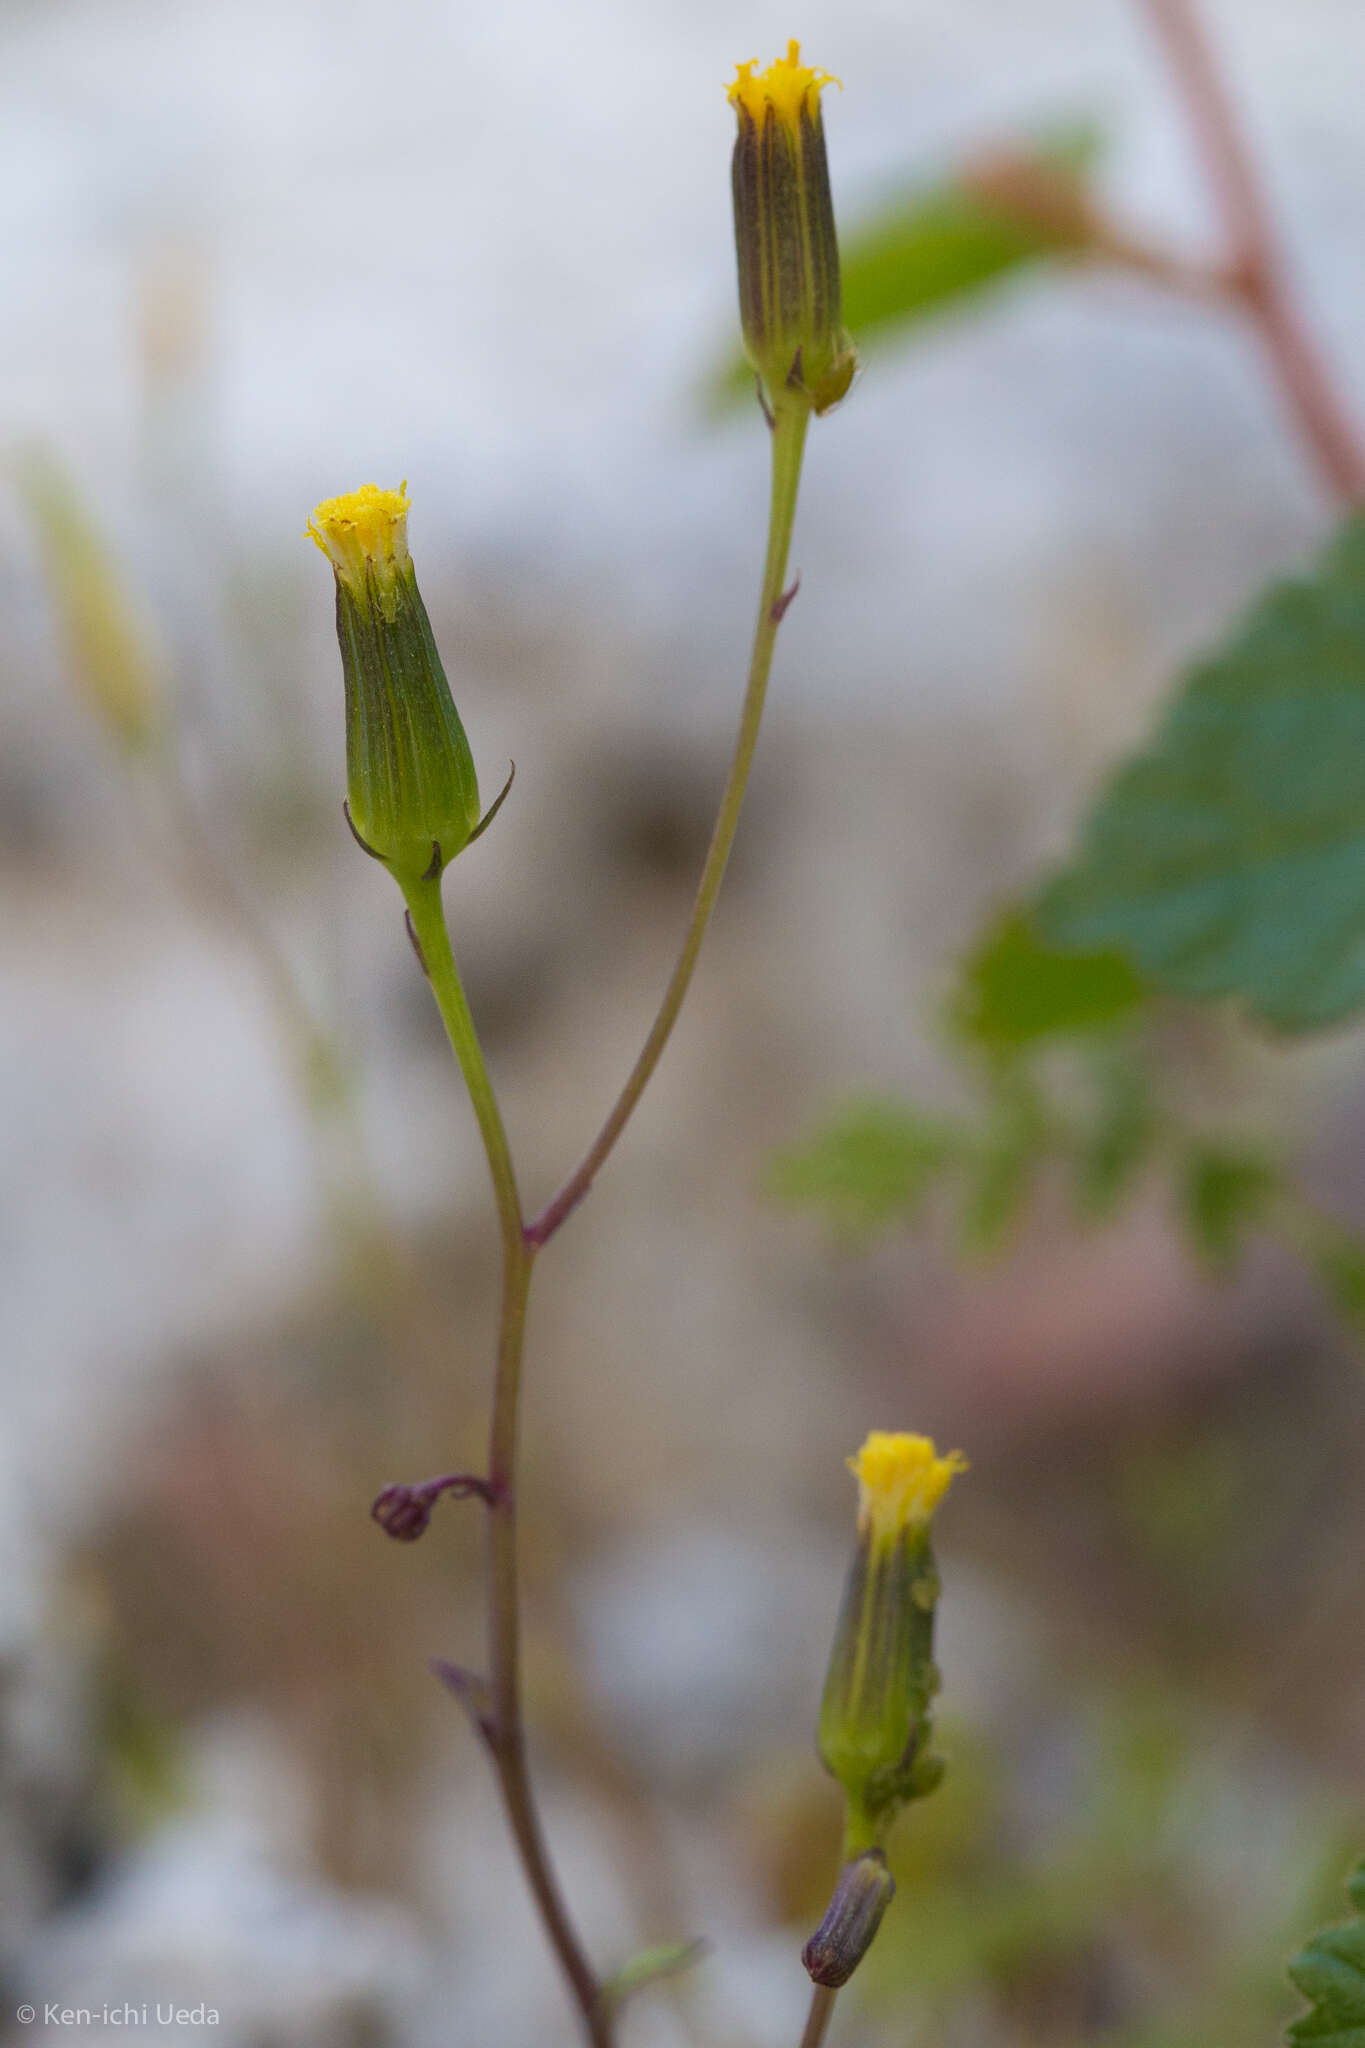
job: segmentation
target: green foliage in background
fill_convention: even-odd
[[[1173,1009],[1116,949],[1070,954],[1045,937],[1032,908],[1016,905],[994,918],[960,967],[945,1013],[951,1045],[966,1084],[969,1107],[952,1117],[891,1096],[857,1098],[770,1161],[765,1188],[775,1200],[819,1213],[846,1249],[919,1219],[934,1201],[948,1205],[958,1246],[965,1255],[988,1254],[1004,1246],[1044,1181],[1064,1191],[1078,1227],[1094,1226],[1114,1218],[1145,1182],[1160,1184],[1191,1253],[1213,1278],[1233,1274],[1257,1231],[1277,1236],[1307,1263],[1356,1340],[1365,1347],[1365,1246],[1355,1232],[1314,1206],[1264,1135],[1192,1119],[1171,1096],[1161,1042]]]
[[[1314,2043],[1320,2048],[1365,2048],[1365,1861],[1360,1862],[1347,1885],[1356,1918],[1323,1931],[1308,1944],[1289,1967],[1289,1974],[1297,1989],[1309,2000],[1312,2010],[1289,2027],[1287,2038],[1293,2044]]]
[[[982,1047],[1005,1053],[1052,1038],[1105,1029],[1131,1019],[1143,1004],[1147,990],[1123,953],[1113,949],[1081,954],[1061,951],[1045,942],[1028,910],[1012,907],[989,926],[964,964],[957,996],[955,1021],[961,1034]]]
[[[1226,1720],[1162,1686],[1130,1686],[1064,1711],[1071,1791],[1047,1833],[1022,1841],[997,1759],[962,1725],[945,1728],[954,1758],[942,1791],[892,1837],[888,1858],[899,1889],[883,1935],[863,1965],[858,1987],[876,2038],[935,2041],[953,2039],[965,2024],[971,2038],[1075,2043],[1102,2040],[1116,2048],[1247,2048],[1276,2039],[1287,2011],[1283,1961],[1305,1919],[1318,1912],[1343,1852],[1329,1812],[1308,1803],[1277,1829],[1276,1876],[1238,1887],[1239,1910],[1224,1917],[1208,1910],[1222,1855],[1253,1858],[1267,1823],[1254,1808],[1228,1807]],[[1119,1959],[1140,1955],[1137,1971]]]
[[[1039,912],[1045,932],[1060,945],[1120,947],[1154,984],[1189,997],[1236,997],[1254,1018],[1289,1031],[1343,1022],[1365,1005],[1365,561],[1365,518],[1355,517],[1344,527],[1314,576],[1279,585],[1263,598],[1223,650],[1197,666],[1176,694],[1153,741],[1114,776],[1085,828],[1077,859],[1044,892]]]
[[[986,180],[965,176],[910,187],[889,198],[873,215],[839,237],[844,319],[860,350],[898,337],[909,326],[929,316],[951,310],[1020,270],[1076,248],[1085,238],[1080,226],[1090,175],[1101,154],[1099,130],[1078,124],[1037,137],[1004,157],[983,160],[992,169],[1005,162],[1018,175],[1046,179],[1049,204],[1030,213],[993,195]],[[722,406],[753,398],[754,372],[737,351],[714,380],[713,401]]]
[[[181,1727],[149,1700],[135,1673],[111,1656],[103,1663],[96,1692],[94,1731],[105,1770],[109,1798],[125,1826],[138,1832],[149,1831],[186,1806],[191,1792]]]
[[[660,1943],[638,1952],[603,1982],[603,1993],[618,2009],[629,1999],[667,1979],[683,1974],[699,1962],[706,1953],[706,1943],[697,1939]]]
[[[1180,1162],[1177,1185],[1180,1208],[1191,1246],[1215,1273],[1233,1270],[1250,1229],[1268,1220],[1283,1186],[1283,1175],[1275,1163],[1252,1150],[1196,1141],[1190,1144]]]
[[[1170,1205],[1196,1258],[1214,1275],[1232,1273],[1255,1231],[1276,1233],[1304,1258],[1359,1341],[1365,1343],[1365,1247],[1354,1232],[1315,1209],[1262,1136],[1192,1120],[1170,1100],[1159,1037],[1174,997],[1236,1000],[1249,1017],[1289,1032],[1346,1021],[1365,1006],[1365,516],[1344,525],[1313,575],[1273,586],[1228,639],[1180,683],[1152,741],[1113,775],[1085,829],[1077,855],[1036,898],[992,919],[962,964],[946,1011],[951,1040],[977,1108],[949,1121],[904,1102],[861,1102],[779,1157],[769,1179],[778,1198],[823,1210],[845,1240],[912,1218],[940,1188],[956,1203],[958,1241],[966,1250],[990,1250],[1005,1241],[1046,1171],[1067,1185],[1078,1222],[1113,1217],[1149,1168],[1166,1174]]]
[[[949,1029],[977,1102],[958,1118],[931,1115],[915,1104],[878,1097],[856,1101],[771,1163],[767,1189],[777,1200],[821,1211],[843,1242],[866,1240],[888,1226],[916,1218],[931,1195],[946,1188],[955,1200],[958,1240],[968,1252],[990,1252],[1006,1241],[1047,1162],[1064,1165],[1078,1217],[1090,1221],[1110,1214],[1130,1188],[1150,1149],[1155,1127],[1148,1080],[1134,1033],[1149,1011],[1149,993],[1121,955],[1108,950],[1076,958],[1047,945],[1026,908],[1015,906],[994,920],[964,962],[946,1010]],[[1066,1090],[1051,1086],[1049,1062],[1060,1047],[1076,1055]]]
[[[841,1240],[862,1241],[892,1221],[912,1219],[943,1171],[958,1158],[964,1141],[960,1128],[949,1120],[927,1116],[911,1104],[868,1097],[848,1104],[830,1123],[809,1140],[778,1155],[770,1164],[767,1187],[774,1199],[797,1206],[812,1205],[822,1210]]]

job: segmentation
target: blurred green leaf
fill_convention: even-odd
[[[1358,1341],[1365,1342],[1365,1246],[1343,1231],[1322,1231],[1310,1246],[1309,1254],[1314,1270],[1337,1311]]]
[[[705,1955],[707,1944],[698,1938],[686,1941],[657,1944],[637,1953],[611,1975],[602,1986],[604,1996],[617,2006],[633,1995],[659,1981],[682,1973],[692,1967]]]
[[[1143,984],[1125,955],[1113,949],[1084,953],[1061,950],[1043,938],[1029,909],[1013,907],[1002,914],[987,929],[965,961],[952,1015],[959,1030],[989,1049],[1011,1050],[1052,1037],[1081,1035],[1104,1030],[1128,1019],[1144,1000]]]
[[[978,1873],[969,1887],[960,1882],[895,1900],[883,1940],[874,1946],[866,1962],[867,1986],[902,2024],[907,2001],[948,1993],[1009,1985],[1031,1968],[1082,1961],[1108,1902],[1096,1890],[1071,1876],[1029,1871],[1022,1883],[1017,1872],[1004,1879],[989,1870]]]
[[[765,1179],[769,1193],[787,1204],[822,1208],[842,1235],[862,1238],[894,1219],[917,1211],[935,1179],[961,1154],[965,1142],[958,1128],[947,1120],[928,1117],[908,1103],[870,1098],[847,1106],[832,1122],[802,1143],[776,1156]]]
[[[1293,2044],[1314,2043],[1323,2048],[1365,2048],[1365,1860],[1358,1865],[1348,1883],[1348,1892],[1357,1917],[1316,1935],[1289,1966],[1288,1973],[1296,1988],[1307,1998],[1313,2010],[1290,2025],[1286,2037]]]
[[[987,1256],[999,1250],[1018,1222],[1037,1171],[1047,1156],[1053,1135],[1044,1107],[1031,1082],[1019,1071],[1001,1078],[993,1094],[985,1129],[970,1160],[959,1226],[963,1250],[969,1255]]]
[[[96,1702],[98,1714],[96,1729],[115,1800],[128,1823],[136,1829],[150,1829],[186,1804],[189,1797],[183,1738],[175,1723],[151,1704],[131,1672],[112,1658],[101,1673]]]
[[[1282,1175],[1270,1161],[1253,1153],[1196,1142],[1187,1149],[1177,1168],[1177,1191],[1181,1212],[1195,1251],[1213,1268],[1225,1272],[1240,1256],[1248,1230],[1264,1219],[1282,1189]]]
[[[1152,1148],[1158,1126],[1149,1073],[1140,1060],[1130,1057],[1101,1060],[1095,1069],[1099,1106],[1093,1126],[1082,1135],[1076,1160],[1075,1197],[1080,1214],[1093,1222],[1112,1217]]]
[[[1079,122],[981,160],[982,176],[967,173],[931,186],[917,185],[890,197],[871,217],[839,237],[845,323],[859,346],[891,337],[904,326],[962,302],[1020,268],[1076,246],[1081,238],[1077,220],[1085,199],[1087,175],[1101,154],[1100,129]],[[723,405],[753,395],[754,372],[738,353],[716,380],[715,396]],[[1020,203],[1009,203],[1007,172],[1013,172]]]
[[[155,649],[155,638],[123,572],[102,537],[75,484],[50,450],[37,443],[23,450],[15,466],[15,478],[39,546],[72,681],[88,706],[112,738],[134,755],[154,745],[164,732],[166,708],[162,663]]]
[[[1178,1588],[1181,1602],[1214,1605],[1226,1596],[1226,1571],[1246,1562],[1248,1513],[1255,1514],[1257,1485],[1262,1479],[1252,1447],[1233,1430],[1213,1426],[1136,1445],[1120,1453],[1113,1499],[1146,1560]]]
[[[1195,669],[1171,705],[1152,743],[1116,774],[1088,822],[1079,856],[1048,889],[1039,908],[1043,930],[1061,946],[1123,948],[1152,981],[1190,997],[1239,997],[1257,1018],[1292,1031],[1349,1017],[1365,1003],[1365,577],[1365,516],[1347,523],[1314,576],[1274,588],[1255,608],[1224,651]]]

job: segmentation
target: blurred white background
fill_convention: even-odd
[[[453,1364],[395,1392],[383,1330],[345,1308],[304,1118],[240,935],[196,910],[137,795],[70,690],[22,503],[1,488],[0,1126],[4,1133],[0,1636],[9,1760],[0,1792],[1,1995],[219,2004],[222,2044],[545,2043],[569,2032],[472,1746],[420,1669],[433,1653],[478,1654],[474,1532],[438,1524],[413,1613],[401,1605],[415,1565],[363,1522],[376,1485],[477,1454],[491,1323],[491,1236],[480,1155],[404,941],[394,891],[345,838],[340,687],[326,567],[301,537],[313,501],[365,481],[410,485],[412,549],[488,794],[518,761],[508,811],[448,877],[447,900],[532,1200],[547,1198],[593,1132],[642,1034],[681,924],[746,660],[768,482],[758,411],[714,418],[703,393],[735,335],[725,87],[737,59],[775,56],[791,34],[845,83],[825,112],[840,219],[990,143],[1083,117],[1105,133],[1100,189],[1121,215],[1190,252],[1215,246],[1215,224],[1183,117],[1135,9],[1116,0],[926,0],[807,8],[325,0],[0,0],[0,451],[44,443],[70,470],[156,626],[205,827],[351,1046],[382,1199],[433,1271]],[[980,1435],[1003,1454],[1127,1356],[1093,1306],[1122,1294],[1137,1384],[1239,1372],[1274,1299],[1297,1332],[1312,1316],[1274,1274],[1215,1298],[1150,1215],[1102,1249],[1039,1240],[1002,1275],[965,1277],[913,1239],[845,1264],[758,1196],[763,1160],[851,1090],[948,1088],[935,1020],[947,970],[990,902],[1028,885],[1174,672],[1276,568],[1301,559],[1332,521],[1248,331],[1109,276],[1035,272],[872,357],[847,406],[813,432],[794,556],[801,569],[736,871],[678,1039],[620,1155],[538,1281],[528,1419],[533,1601],[551,1826],[597,1946],[624,1952],[637,1889],[619,1875],[638,1800],[615,1755],[661,1799],[686,1926],[717,1944],[692,2014],[642,2008],[632,2044],[792,2042],[803,1988],[767,1822],[803,1770],[848,1519],[840,1460],[872,1422]],[[1258,147],[1309,319],[1364,410],[1365,14],[1348,0],[1227,0],[1206,10]],[[1025,1595],[990,1561],[962,1559],[944,1661],[962,1713],[997,1733],[1033,1682]],[[317,1815],[387,1739],[414,1767],[329,1853]],[[1335,1052],[1294,1068],[1287,1117],[1350,1117],[1359,1061]],[[1226,1842],[1316,1826],[1321,1789],[1265,1785],[1249,1819],[1229,1793]],[[107,1792],[137,1746],[180,1759],[143,1813]],[[280,1676],[293,1640],[328,1663],[330,1614],[354,1655],[323,1712],[318,1672]],[[345,1751],[373,1653],[401,1699]],[[581,1671],[585,1711],[558,1708],[559,1657]],[[207,1619],[200,1645],[157,1570]],[[193,1531],[220,1541],[198,1578]]]

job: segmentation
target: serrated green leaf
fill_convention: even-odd
[[[1125,954],[1112,949],[1083,953],[1056,948],[1040,933],[1030,909],[1013,906],[994,921],[966,959],[952,1013],[958,1029],[988,1049],[1013,1050],[1047,1039],[1105,1031],[1129,1018],[1144,1000],[1143,984]]]
[[[1240,1257],[1248,1231],[1265,1217],[1282,1186],[1282,1175],[1271,1162],[1254,1153],[1198,1143],[1190,1146],[1178,1166],[1177,1189],[1181,1211],[1194,1249],[1214,1270],[1225,1271]]]
[[[1238,997],[1255,1017],[1290,1031],[1344,1020],[1365,1005],[1365,597],[1365,516],[1347,522],[1314,576],[1274,588],[1252,612],[1222,653],[1196,667],[1170,706],[1152,743],[1116,774],[1089,820],[1077,860],[1047,889],[1040,907],[1041,928],[1059,946],[1122,948],[1156,984],[1196,998]]]
[[[839,237],[844,321],[860,347],[889,337],[911,323],[954,306],[1019,269],[1074,245],[1075,238],[1060,224],[1029,218],[962,179],[949,179],[932,186],[914,185],[888,200],[870,218]],[[1099,129],[1080,123],[1020,147],[1017,160],[1055,178],[1072,178],[1079,196],[1084,196],[1086,175],[1100,155]],[[715,395],[722,403],[753,395],[754,372],[738,353],[718,379]]]
[[[1318,2048],[1365,2048],[1365,1916],[1365,1861],[1353,1873],[1347,1888],[1358,1917],[1349,1922],[1329,1928],[1314,1938],[1288,1967],[1289,1978],[1309,2001],[1313,2010],[1288,2026],[1287,2037],[1292,2044],[1313,2043]]]
[[[788,1204],[821,1208],[842,1235],[864,1237],[894,1219],[914,1213],[937,1177],[960,1155],[965,1141],[957,1127],[946,1120],[929,1117],[909,1103],[870,1099],[848,1105],[831,1123],[802,1143],[774,1157],[765,1178],[768,1193]]]

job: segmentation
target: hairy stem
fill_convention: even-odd
[[[778,629],[789,598],[783,594],[810,408],[804,397],[780,400],[772,422],[772,484],[768,544],[748,678],[736,745],[685,936],[661,1003],[641,1051],[611,1111],[583,1161],[539,1217],[526,1226],[526,1240],[535,1248],[547,1242],[587,1193],[637,1105],[659,1061],[682,1007],[722,882],[735,835],[757,741]]]
[[[436,878],[404,887],[411,929],[475,1111],[493,1184],[503,1247],[502,1299],[487,1476],[493,1492],[488,1511],[487,1615],[491,1717],[488,1740],[511,1831],[541,1919],[581,2015],[583,2033],[593,2048],[613,2048],[611,2012],[570,1918],[546,1848],[529,1779],[520,1686],[520,1633],[516,1514],[517,1455],[523,1345],[534,1252],[525,1240],[518,1187],[504,1125],[453,955]]]
[[[1300,434],[1328,490],[1349,506],[1365,498],[1365,448],[1297,307],[1254,160],[1193,0],[1142,0],[1184,99],[1224,225],[1232,287],[1256,324]]]
[[[801,2039],[800,2048],[820,2048],[825,2039],[832,2015],[837,1994],[836,1989],[817,1985],[813,1989],[812,1998],[804,2030]]]

